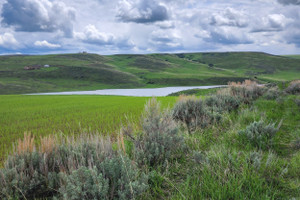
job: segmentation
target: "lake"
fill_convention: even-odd
[[[90,91],[79,91],[59,92],[44,93],[40,93],[28,94],[31,95],[107,95],[128,96],[149,97],[155,96],[158,97],[165,96],[169,95],[169,94],[185,90],[194,89],[208,89],[213,88],[224,87],[224,85],[217,85],[213,86],[188,86],[174,87],[154,88],[150,88],[130,89],[106,89]]]

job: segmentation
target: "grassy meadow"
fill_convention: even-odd
[[[1,160],[3,161],[4,155],[11,150],[12,143],[23,137],[25,132],[29,132],[37,138],[51,134],[62,133],[66,135],[77,134],[83,132],[106,134],[116,134],[120,129],[122,123],[125,127],[127,122],[139,122],[144,105],[149,98],[143,97],[100,96],[42,96],[8,95],[2,95],[0,99],[0,150]],[[173,106],[175,99],[174,97],[165,97],[163,98],[158,98],[162,103],[164,107]]]

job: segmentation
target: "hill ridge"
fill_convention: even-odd
[[[242,81],[246,79],[254,79],[261,82],[286,81],[296,79],[300,77],[300,63],[296,57],[283,56],[270,54],[263,52],[250,51],[234,52],[203,52],[181,53],[126,54],[102,55],[91,53],[75,53],[40,55],[4,55],[0,56],[0,94],[13,94],[43,92],[49,92],[119,88],[150,88],[170,86],[181,86],[226,84],[229,81]],[[47,68],[41,67],[39,69],[25,70],[24,67],[33,65],[51,65]]]

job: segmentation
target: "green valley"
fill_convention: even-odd
[[[116,88],[151,88],[169,86],[185,86],[226,84],[230,81],[242,81],[246,79],[252,79],[263,83],[268,82],[288,81],[296,79],[300,77],[300,63],[296,56],[279,56],[257,52],[226,52],[222,53],[193,53],[171,54],[125,55],[115,55],[103,56],[95,54],[82,53],[74,54],[44,55],[22,55],[0,56],[0,94],[18,94],[42,92],[51,92]],[[43,67],[48,65],[51,67]]]

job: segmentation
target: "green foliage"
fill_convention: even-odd
[[[184,182],[177,187],[180,192],[178,192],[174,199],[188,198],[191,199],[271,199],[292,198],[297,194],[296,189],[292,189],[282,181],[283,177],[287,175],[287,163],[279,159],[276,155],[271,152],[253,151],[248,152],[235,150],[230,147],[219,145],[212,145],[207,151],[199,152],[194,152],[193,157],[196,163],[187,167],[191,169],[190,170],[187,177]]]
[[[295,101],[296,105],[300,108],[300,98],[296,98]]]
[[[167,96],[176,96],[185,95],[189,96],[193,95],[198,96],[205,96],[209,95],[214,94],[221,89],[219,88],[212,88],[208,89],[194,89],[186,90],[170,94]]]
[[[184,138],[180,135],[179,130],[168,111],[161,112],[160,108],[160,104],[154,99],[149,100],[145,107],[145,112],[143,116],[143,131],[138,137],[135,143],[135,156],[138,163],[142,165],[147,164],[150,166],[156,166],[161,164],[165,164],[173,159],[180,157],[182,153],[185,149],[185,145]]]
[[[249,142],[254,146],[259,148],[260,149],[267,149],[271,147],[272,145],[272,141],[275,135],[278,131],[278,128],[275,127],[275,123],[271,124],[267,124],[263,121],[262,120],[260,121],[256,121],[247,126],[245,130],[239,131],[239,135],[242,139],[246,139]]]

